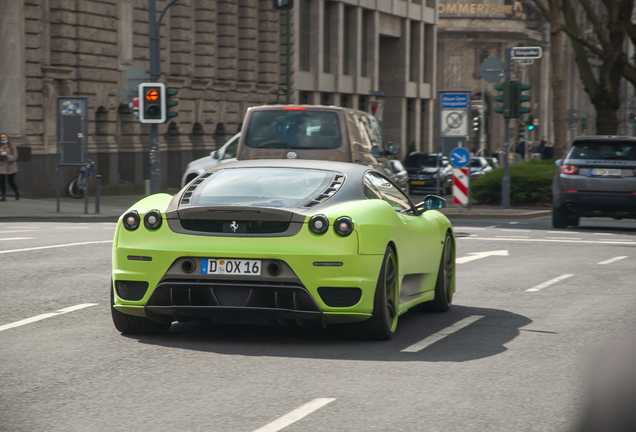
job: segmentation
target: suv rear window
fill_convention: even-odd
[[[572,148],[568,158],[571,159],[585,159],[589,160],[593,159],[608,160],[623,160],[636,161],[636,142],[626,141],[620,141],[580,141],[572,143]]]
[[[411,155],[405,160],[404,165],[406,167],[436,167],[437,161],[437,157],[429,155]]]
[[[255,111],[250,117],[245,141],[246,147],[257,148],[335,149],[342,146],[341,133],[337,113],[312,110],[278,110]]]

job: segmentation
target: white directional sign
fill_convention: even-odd
[[[469,253],[469,256],[458,258],[456,259],[456,263],[459,264],[468,262],[488,257],[493,256],[509,256],[508,250],[500,250],[496,251],[491,251],[479,252]]]
[[[542,47],[513,47],[511,51],[512,59],[538,59],[542,57]]]

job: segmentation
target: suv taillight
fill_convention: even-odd
[[[564,165],[562,168],[563,173],[568,175],[572,175],[576,173],[577,169],[578,168],[574,165]]]

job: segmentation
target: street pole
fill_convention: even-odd
[[[162,11],[158,21],[156,19],[156,0],[148,0],[149,4],[149,44],[150,82],[158,82],[161,75],[160,54],[160,27],[162,19],[168,8],[178,0],[171,0],[168,4]],[[150,124],[150,180],[151,182],[150,193],[155,194],[160,192],[160,158],[159,143],[158,124]]]
[[[509,119],[505,117],[504,146],[504,157],[503,164],[504,172],[502,182],[502,205],[503,209],[510,209],[510,189],[509,166],[509,159],[508,155],[509,151]],[[509,46],[506,50],[506,60],[505,81],[510,81],[511,61],[511,49]]]
[[[484,80],[482,76],[481,83],[481,99],[480,122],[480,148],[482,158],[485,154],[485,99],[484,95],[485,91],[484,86]]]
[[[291,67],[290,63],[291,51],[290,46],[291,42],[291,38],[290,34],[291,30],[291,13],[290,9],[287,9],[286,14],[286,104],[291,104]]]

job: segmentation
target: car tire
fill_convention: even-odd
[[[398,315],[398,307],[399,291],[397,257],[392,247],[388,246],[385,253],[377,283],[374,298],[374,306],[371,318],[361,322],[348,325],[349,329],[357,336],[364,339],[379,340],[389,340],[393,337],[397,325]]]
[[[111,281],[110,295],[111,305],[111,316],[116,329],[123,334],[162,334],[169,331],[171,323],[156,323],[146,318],[122,313],[114,308],[114,288]]]
[[[453,239],[448,232],[445,237],[444,243],[435,289],[435,297],[433,301],[429,302],[427,309],[433,312],[446,312],[451,308],[453,293],[452,288],[452,284],[455,268],[455,257]]]
[[[568,219],[565,211],[558,207],[553,206],[552,217],[552,226],[555,228],[567,228],[568,224]]]
[[[578,227],[580,222],[580,217],[579,217],[573,216],[575,217],[569,217],[567,222],[568,226]]]

